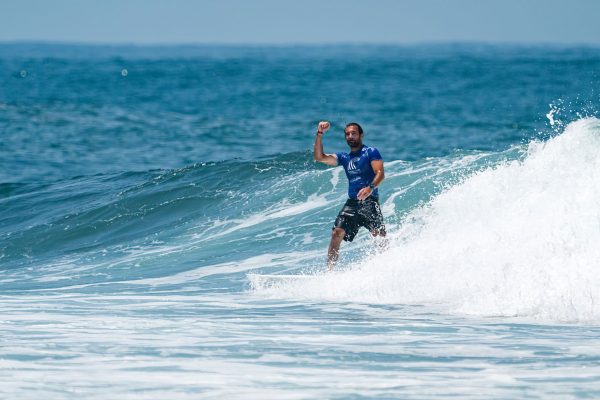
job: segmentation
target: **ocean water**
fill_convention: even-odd
[[[465,45],[240,47],[226,46],[119,47],[20,43],[0,46],[0,397],[24,399],[198,399],[271,399],[600,398],[600,49],[587,47]],[[345,151],[342,127],[352,120],[364,125],[365,143],[379,148],[385,160],[386,178],[379,191],[391,243],[383,252],[363,229],[352,244],[343,243],[339,268],[326,274],[325,255],[333,220],[345,200],[347,183],[343,170],[314,163],[311,150],[317,121],[329,119],[333,127],[325,136],[325,152]],[[276,282],[257,279],[256,274],[301,274],[303,279]]]

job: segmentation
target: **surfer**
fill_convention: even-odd
[[[350,153],[342,152],[331,154],[325,154],[323,150],[322,136],[330,127],[330,123],[322,120],[318,125],[314,146],[314,159],[331,166],[342,165],[344,169],[349,182],[348,199],[335,220],[328,250],[328,267],[330,271],[335,265],[339,256],[339,250],[342,240],[352,242],[360,227],[362,226],[368,229],[373,237],[386,237],[384,222],[378,200],[379,195],[377,187],[384,179],[384,169],[382,157],[377,149],[363,145],[363,129],[358,123],[352,122],[347,124],[344,130],[346,141],[350,148]]]

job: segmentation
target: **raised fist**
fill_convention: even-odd
[[[327,131],[330,127],[330,123],[326,121],[320,121],[318,125],[318,131],[323,132]]]

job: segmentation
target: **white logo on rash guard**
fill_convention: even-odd
[[[352,159],[351,159],[348,164],[348,170],[357,170],[358,168],[356,165],[360,159],[360,157],[356,157]]]

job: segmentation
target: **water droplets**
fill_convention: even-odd
[[[565,125],[565,118],[572,114],[572,109],[570,109],[571,103],[564,104],[566,103],[561,99],[559,99],[554,102],[549,104],[550,109],[546,116],[553,131],[557,134],[561,132]],[[566,113],[567,115],[563,115]]]
[[[551,104],[549,104],[550,108],[550,110],[546,115],[547,119],[548,117],[549,122],[552,127],[554,126],[556,122],[554,118],[554,114],[558,112],[558,110],[556,107]]]
[[[124,67],[121,71],[121,76],[126,77],[128,76],[128,70],[125,68]]]

